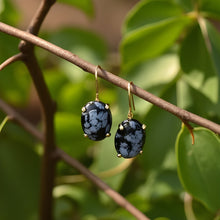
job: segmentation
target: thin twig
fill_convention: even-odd
[[[19,53],[9,58],[2,63],[0,65],[0,72],[2,70],[10,64],[19,60],[22,60],[23,56],[23,54],[21,53]]]
[[[44,40],[31,34],[10,26],[1,22],[0,23],[0,31],[8,34],[22,39],[30,42],[58,56],[70,62],[84,70],[93,74],[95,74],[95,68],[96,66],[80,58],[76,55],[55,45]],[[209,129],[218,134],[220,134],[220,125],[201,117],[197,115],[182,109],[154,95],[142,89],[135,85],[132,85],[131,92],[135,95],[163,109],[175,115],[184,121],[188,121],[204,127]],[[113,74],[102,69],[102,71],[98,69],[98,76],[119,87],[127,90],[128,81]]]
[[[119,205],[124,208],[134,216],[138,219],[143,220],[151,220],[147,217],[130,203],[122,196],[106,184],[99,178],[96,176],[87,168],[78,161],[70,156],[60,149],[56,147],[56,157],[61,159],[71,166],[78,170],[94,184],[102,190],[104,190],[106,194],[110,197]],[[39,131],[28,121],[11,107],[6,103],[2,100],[0,98],[0,107],[4,112],[6,114],[10,116],[12,116],[12,120],[14,121],[22,127],[39,141],[43,142],[43,134]]]

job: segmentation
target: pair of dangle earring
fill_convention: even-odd
[[[82,128],[84,132],[84,136],[87,137],[92,140],[97,141],[103,140],[105,137],[109,137],[111,135],[110,133],[112,122],[112,117],[110,109],[108,104],[99,101],[98,84],[98,69],[102,69],[101,68],[100,66],[96,66],[95,72],[96,88],[96,96],[95,101],[91,101],[89,102],[84,106],[82,108],[81,122]]]
[[[115,147],[119,157],[130,158],[136,157],[138,154],[142,154],[144,152],[142,151],[145,141],[145,133],[146,125],[142,124],[137,120],[133,119],[132,106],[133,104],[133,109],[135,110],[133,95],[131,93],[131,87],[132,81],[128,85],[129,112],[128,113],[127,119],[120,123],[117,131],[115,137]],[[108,104],[99,101],[98,84],[98,69],[102,69],[100,66],[96,66],[95,72],[96,86],[96,96],[95,101],[91,101],[86,104],[82,109],[81,122],[82,128],[84,132],[84,136],[92,140],[97,141],[103,140],[105,137],[109,137],[112,124],[112,117],[110,109]]]
[[[146,126],[145,124],[141,124],[138,120],[133,119],[132,106],[133,104],[133,109],[135,110],[133,95],[131,93],[131,86],[132,82],[129,82],[128,87],[129,110],[128,114],[127,119],[120,123],[118,127],[118,129],[115,136],[115,148],[118,154],[117,156],[119,157],[130,158],[136,157],[138,154],[142,154],[143,152],[143,148],[145,141],[145,132]]]

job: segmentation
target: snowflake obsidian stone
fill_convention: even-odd
[[[82,128],[84,132],[84,136],[87,137],[92,140],[98,141],[103,139],[106,137],[110,136],[110,131],[112,123],[112,118],[111,113],[109,107],[109,105],[104,103],[100,101],[92,101],[88,103],[82,108],[81,122]]]
[[[138,121],[134,119],[126,119],[128,120],[124,120],[120,125],[119,123],[118,129],[115,136],[115,147],[118,154],[118,157],[131,158],[132,158],[142,153],[142,149],[145,142],[145,130],[146,126]]]

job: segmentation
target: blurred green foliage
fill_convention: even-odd
[[[114,137],[118,124],[127,117],[128,105],[127,92],[100,79],[100,100],[110,104],[113,117],[112,136],[100,142],[95,143],[83,137],[80,121],[81,107],[95,98],[95,82],[94,77],[75,66],[36,47],[36,52],[52,97],[57,103],[57,112],[55,118],[57,144],[70,155],[78,159],[150,218],[157,220],[186,220],[189,215],[184,195],[185,190],[193,197],[191,208],[197,220],[212,220],[220,209],[219,180],[219,166],[220,148],[219,137],[206,129],[195,128],[195,145],[192,147],[190,134],[176,117],[136,97],[135,98],[136,109],[134,117],[147,125],[146,134],[146,142],[143,155],[131,160],[117,159],[114,147]],[[142,0],[128,13],[122,28],[122,38],[120,46],[121,64],[120,76],[136,84],[150,92],[180,107],[198,114],[220,124],[219,78],[220,74],[220,34],[216,24],[219,24],[220,14],[220,2],[215,0]],[[39,195],[40,162],[41,146],[19,127],[7,122],[0,134],[0,219],[9,220],[33,220],[37,218]],[[135,219],[128,212],[118,206],[102,192],[83,178],[76,170],[59,161],[57,168],[57,185],[54,189],[55,206],[54,219],[59,220],[81,219],[86,220],[124,220]],[[43,38],[76,54],[89,62],[110,68],[108,60],[110,51],[105,40],[91,31],[70,27],[42,34]],[[30,103],[33,98],[32,83],[25,66],[18,61],[0,72],[0,97],[21,111],[25,115],[35,117],[34,112],[28,112]],[[0,0],[0,20],[17,27],[21,15],[11,0]],[[0,32],[0,63],[17,53],[19,40]],[[95,14],[94,7],[91,0],[58,1],[78,8],[91,17]],[[0,122],[6,115],[0,113]],[[30,118],[34,121],[40,123],[38,118]]]

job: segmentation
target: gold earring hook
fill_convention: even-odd
[[[129,82],[128,85],[128,92],[129,106],[128,119],[132,119],[133,117],[132,108],[132,106],[134,111],[135,109],[134,101],[133,94],[131,92],[131,84],[133,84],[133,82]]]
[[[98,64],[95,69],[95,73],[96,87],[96,96],[95,100],[98,101],[99,101],[99,94],[98,89],[99,91],[98,86],[98,69],[101,68]]]

